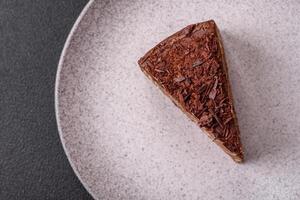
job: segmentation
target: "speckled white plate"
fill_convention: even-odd
[[[244,1],[240,3],[225,1],[103,1],[90,1],[80,16],[70,34],[62,54],[57,75],[56,90],[56,107],[58,126],[64,148],[74,170],[84,185],[95,199],[204,199],[208,200],[223,199],[300,199],[300,24],[300,1]],[[214,144],[141,73],[137,64],[137,59],[157,43],[171,34],[189,24],[202,21],[215,18],[223,36],[243,142],[245,147],[246,159],[245,164],[236,164]]]

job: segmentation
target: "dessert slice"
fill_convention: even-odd
[[[192,120],[197,123],[202,130],[231,157],[235,162],[243,162],[243,152],[240,138],[240,134],[236,115],[233,104],[233,99],[230,86],[227,67],[223,48],[219,31],[214,21],[212,20],[200,23],[191,25],[186,27],[162,41],[143,56],[138,62],[142,71],[185,113]]]

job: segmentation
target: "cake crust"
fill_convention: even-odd
[[[220,34],[215,22],[212,20],[204,22],[190,25],[172,35],[161,42],[145,54],[138,62],[142,71],[156,85],[160,88],[162,92],[170,98],[174,103],[178,107],[193,121],[220,147],[237,162],[242,162],[244,158],[237,119],[233,104],[233,100],[224,51]]]

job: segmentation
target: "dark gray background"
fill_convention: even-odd
[[[0,199],[6,200],[15,199],[91,199],[75,175],[68,162],[59,139],[55,117],[54,106],[54,92],[55,78],[59,57],[68,34],[73,24],[88,0],[0,0],[0,122]]]

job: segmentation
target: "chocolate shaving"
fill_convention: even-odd
[[[232,117],[228,117],[230,118],[226,119],[224,123],[225,125],[233,119]]]
[[[178,94],[179,100],[180,102],[184,102],[184,98],[182,94],[180,93]]]
[[[190,52],[191,51],[188,50],[184,51],[184,55],[188,55]]]
[[[206,106],[203,110],[202,109],[198,115],[199,116],[201,116],[206,110],[207,112],[207,108]]]
[[[148,64],[151,68],[155,68],[153,64],[149,61],[147,61],[147,66]]]
[[[184,102],[188,101],[190,99],[191,95],[192,94],[187,94],[184,98]]]
[[[205,99],[210,92],[211,88],[212,88],[212,84],[210,83],[206,89],[206,90],[204,94],[201,99],[201,102]]]
[[[210,93],[209,94],[209,98],[213,100],[215,99],[217,92],[218,79],[216,77],[216,80],[212,89]]]
[[[223,126],[220,119],[219,118],[213,111],[212,109],[209,109],[209,111],[213,116],[221,127],[222,129],[223,127]]]
[[[185,80],[188,85],[192,84],[191,83],[191,78],[186,78]]]
[[[205,64],[205,61],[201,59],[196,60],[193,64],[192,67],[196,67],[201,66],[204,62]]]
[[[229,134],[229,130],[227,126],[225,126],[224,133],[224,138],[228,138]]]
[[[200,126],[208,126],[212,123],[213,117],[211,113],[205,112],[200,118],[198,123],[199,123]]]
[[[160,73],[166,72],[164,70],[156,69],[153,70]]]
[[[174,78],[174,82],[177,83],[181,82],[185,80],[185,77],[176,77],[178,78]]]
[[[221,131],[219,127],[217,127],[213,130],[215,130],[214,134],[214,138],[213,141],[216,141],[214,140],[219,139],[222,134],[222,129]]]
[[[229,97],[227,97],[223,98],[220,102],[220,105],[224,103],[228,98]]]
[[[200,86],[202,87],[199,88],[199,93],[202,94],[206,89],[206,85],[204,84]]]

